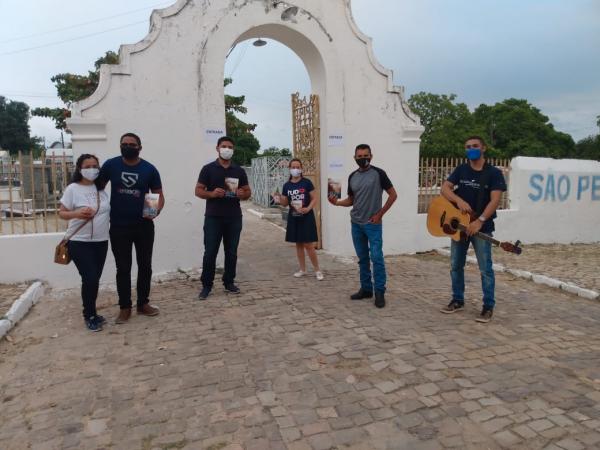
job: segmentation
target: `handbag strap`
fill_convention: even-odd
[[[78,227],[75,230],[68,238],[64,237],[62,241],[63,244],[65,244],[74,236],[85,226],[91,221],[94,221],[93,220],[96,214],[97,215],[99,211],[100,205],[100,195],[98,190],[97,193],[97,207],[96,212],[92,217],[88,219],[84,222]]]

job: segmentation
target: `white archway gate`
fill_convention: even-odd
[[[318,96],[320,108],[318,185],[326,186],[328,177],[340,178],[345,186],[347,175],[354,169],[353,150],[358,143],[370,143],[374,152],[374,164],[387,170],[400,195],[399,201],[386,217],[385,251],[389,253],[410,252],[423,247],[415,231],[423,225],[417,216],[418,145],[422,128],[405,103],[402,88],[394,86],[391,73],[378,64],[373,55],[370,39],[358,30],[352,17],[350,0],[221,0],[179,0],[170,7],[152,12],[149,35],[137,44],[121,46],[119,65],[103,66],[97,91],[91,97],[73,106],[70,125],[75,153],[95,153],[104,160],[117,154],[120,134],[129,131],[137,132],[143,140],[142,156],[157,166],[162,175],[167,204],[157,226],[155,270],[159,272],[196,267],[201,262],[202,243],[201,218],[205,204],[193,197],[193,188],[201,166],[215,156],[214,137],[225,130],[225,121],[223,76],[226,56],[232,45],[253,38],[270,38],[285,44],[300,57],[309,72],[313,94]],[[348,210],[326,206],[326,188],[320,191],[323,247],[332,253],[348,255],[353,253],[349,230]]]

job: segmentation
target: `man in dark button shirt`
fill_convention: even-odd
[[[231,161],[234,153],[234,142],[230,137],[224,136],[219,139],[217,145],[218,158],[213,162],[206,165],[201,170],[195,190],[195,196],[207,200],[204,227],[204,244],[205,248],[201,279],[203,288],[199,294],[199,300],[207,299],[212,289],[215,275],[216,261],[221,241],[223,241],[225,260],[224,274],[222,279],[226,292],[237,294],[241,291],[234,283],[236,273],[237,253],[242,227],[242,214],[239,201],[250,199],[251,192],[245,170]]]
[[[473,236],[478,232],[485,233],[491,235],[495,229],[493,220],[496,216],[496,211],[501,199],[502,192],[506,191],[506,184],[502,172],[497,168],[486,163],[485,158],[486,145],[484,139],[478,136],[469,137],[465,144],[466,155],[468,162],[458,166],[443,184],[442,189],[442,195],[457,206],[461,211],[469,213],[474,220],[469,225],[466,233],[467,238],[459,242],[451,240],[451,265],[452,301],[440,311],[447,314],[464,310],[464,268],[469,244],[473,244],[481,275],[483,295],[483,307],[480,315],[476,320],[483,323],[491,321],[495,304],[494,294],[495,282],[492,259],[491,243]]]

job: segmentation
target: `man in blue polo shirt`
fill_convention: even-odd
[[[153,218],[143,216],[145,194],[150,192],[159,194],[158,213],[165,205],[160,174],[152,164],[138,157],[142,147],[140,138],[132,133],[126,133],[120,139],[121,156],[107,160],[101,168],[99,177],[104,183],[111,182],[110,242],[117,269],[116,279],[120,310],[116,323],[121,325],[130,319],[132,306],[131,287],[132,246],[135,246],[138,269],[137,284],[137,314],[149,316],[158,316],[159,310],[149,304],[152,270],[152,255],[154,239],[154,227]]]
[[[473,219],[468,227],[466,239],[459,242],[451,240],[451,265],[452,299],[448,305],[440,311],[446,314],[450,314],[464,310],[464,268],[469,244],[473,244],[481,275],[483,295],[483,308],[476,321],[486,323],[492,319],[495,302],[495,278],[493,268],[491,243],[473,236],[478,232],[485,233],[491,235],[495,229],[493,220],[496,216],[496,211],[501,199],[502,192],[506,191],[506,183],[502,172],[497,168],[488,164],[485,159],[486,145],[484,139],[479,136],[470,136],[465,143],[465,151],[468,162],[458,166],[443,184],[441,192],[444,197],[455,204],[463,212],[469,213]]]
[[[212,289],[215,275],[216,261],[221,242],[223,242],[225,256],[224,273],[222,280],[226,292],[237,294],[241,291],[234,283],[236,275],[237,253],[242,227],[242,214],[239,200],[249,200],[251,193],[246,173],[243,168],[232,162],[234,151],[234,142],[232,138],[223,135],[218,141],[216,149],[219,157],[213,162],[206,165],[201,170],[195,190],[195,195],[200,198],[206,200],[206,206],[204,226],[204,243],[205,247],[201,279],[203,288],[199,294],[199,300],[207,299]]]

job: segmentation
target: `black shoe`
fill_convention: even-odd
[[[91,331],[93,332],[97,332],[102,331],[103,328],[101,323],[99,322],[97,317],[95,316],[90,317],[90,318],[85,320],[86,327]]]
[[[367,291],[360,288],[359,291],[354,294],[353,294],[349,297],[353,300],[359,300],[367,298],[372,298],[373,296],[373,292],[371,291]]]
[[[386,304],[385,299],[384,293],[382,292],[376,292],[375,295],[375,301],[374,303],[377,308],[384,308]]]
[[[201,300],[205,300],[210,295],[211,291],[211,287],[204,286],[200,292],[198,296],[198,299]]]
[[[463,311],[464,309],[464,303],[459,302],[455,300],[452,300],[449,304],[440,310],[440,312],[447,314],[451,314],[457,312]]]
[[[487,323],[491,321],[493,314],[493,309],[489,308],[487,308],[484,306],[480,315],[476,320],[478,322],[483,323]]]
[[[224,285],[224,288],[226,292],[234,294],[238,294],[240,293],[240,289],[234,284],[232,283],[230,284]]]
[[[100,315],[96,315],[96,320],[102,325],[106,324],[107,322],[107,321],[104,317]]]

